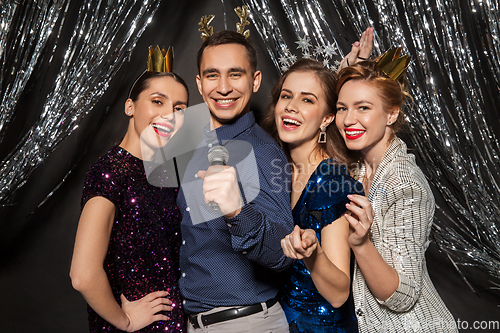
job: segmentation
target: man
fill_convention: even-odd
[[[288,324],[277,298],[279,287],[278,272],[291,266],[292,260],[284,255],[279,241],[293,230],[289,193],[289,175],[286,157],[276,142],[256,124],[254,116],[250,109],[250,100],[253,93],[258,91],[261,81],[261,72],[256,70],[257,62],[256,49],[241,34],[231,31],[221,31],[207,38],[199,49],[197,58],[199,73],[196,78],[199,91],[210,111],[211,120],[205,129],[205,138],[194,154],[187,167],[178,201],[179,208],[183,214],[182,227],[182,244],[180,252],[181,277],[179,281],[185,311],[188,315],[188,332],[213,332],[288,332]],[[230,156],[226,166],[210,166],[207,156],[209,148],[219,145],[226,147]]]

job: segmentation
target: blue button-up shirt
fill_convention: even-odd
[[[219,306],[230,306],[247,305],[264,302],[276,296],[280,287],[277,273],[289,267],[294,261],[284,255],[279,241],[292,231],[294,226],[290,208],[290,170],[285,155],[279,146],[255,121],[254,114],[250,112],[242,116],[235,122],[210,131],[208,125],[205,129],[205,138],[196,151],[187,167],[177,201],[179,208],[183,214],[181,226],[183,240],[180,252],[181,277],[179,283],[184,302],[184,308],[187,313],[198,313]],[[230,154],[228,164],[236,169],[243,202],[242,212],[229,220],[212,209],[205,203],[202,190],[203,180],[197,178],[196,173],[200,170],[206,170],[210,165],[207,158],[208,149],[215,145],[224,145]]]

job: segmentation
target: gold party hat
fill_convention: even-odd
[[[160,49],[158,45],[154,48],[149,46],[149,54],[147,64],[147,71],[154,72],[172,72],[173,62],[173,48],[170,46],[166,52],[164,48]]]
[[[383,71],[386,75],[392,79],[397,81],[401,76],[408,66],[411,60],[411,56],[407,55],[401,56],[402,52],[402,47],[398,47],[389,50],[375,60],[377,63],[377,67]]]

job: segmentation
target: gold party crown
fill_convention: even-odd
[[[241,34],[246,38],[248,38],[250,34],[250,30],[245,30],[245,26],[250,24],[248,18],[250,13],[248,8],[245,4],[244,6],[234,8],[234,10],[240,19],[240,22],[236,23],[237,32]],[[199,30],[201,33],[201,38],[204,40],[213,34],[213,27],[209,25],[216,16],[212,14],[208,15],[202,16],[200,22],[197,24],[201,26]]]
[[[389,50],[375,60],[377,63],[377,67],[383,71],[387,76],[394,80],[398,81],[402,74],[408,66],[411,60],[411,56],[406,55],[401,56],[402,51],[402,47],[397,47]]]
[[[149,52],[147,64],[147,71],[152,72],[172,72],[173,62],[173,48],[170,46],[166,52],[164,48],[160,49],[158,45],[154,48],[149,46]]]
[[[169,47],[166,52],[164,48],[160,49],[158,45],[154,48],[149,45],[149,50],[147,64],[147,68],[133,83],[129,92],[129,98],[138,80],[147,72],[172,72],[173,66],[173,47]]]

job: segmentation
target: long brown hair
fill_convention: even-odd
[[[282,88],[285,81],[290,74],[296,72],[312,72],[319,80],[323,90],[327,106],[324,115],[336,113],[336,108],[337,96],[334,90],[336,84],[335,75],[318,61],[311,59],[305,58],[297,61],[281,76],[274,86],[271,93],[271,100],[266,110],[266,113],[262,122],[262,126],[281,146],[290,162],[291,162],[290,152],[287,144],[283,143],[279,137],[275,120],[275,107],[280,97]],[[326,143],[318,143],[314,152],[324,153],[338,163],[350,165],[358,159],[357,152],[348,151],[344,141],[333,122],[326,129],[326,134],[327,138]]]

